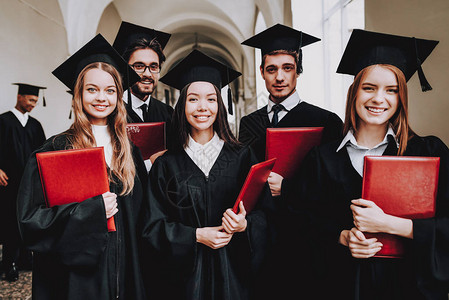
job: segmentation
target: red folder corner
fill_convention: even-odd
[[[290,178],[299,168],[302,161],[308,152],[315,146],[319,145],[321,142],[323,127],[294,127],[290,128],[267,128],[266,145],[266,159],[270,159],[276,157],[277,159],[272,171],[279,174],[285,178]]]
[[[275,163],[276,157],[263,162],[253,165],[250,169],[241,190],[233,207],[233,212],[236,213],[238,212],[238,207],[240,202],[243,201],[246,212],[248,215],[253,208],[254,208],[261,193],[267,181],[269,175]]]
[[[165,122],[148,122],[146,123],[131,123],[127,124],[127,132],[129,137],[134,144],[138,147],[142,154],[143,159],[145,160],[149,159],[151,155],[158,152],[166,149],[166,141],[165,126]]]
[[[374,156],[366,156],[364,162],[364,170],[362,194],[362,198],[375,202],[385,213],[396,216],[411,219],[431,218],[435,216],[435,209],[438,184],[440,157]],[[376,237],[383,245],[382,249],[374,257],[396,258],[404,256],[405,250],[405,238],[384,233],[364,233],[367,238]]]
[[[104,193],[109,191],[109,183],[103,147],[96,147],[92,148],[64,150],[44,152],[36,154],[37,163],[46,201],[48,207],[76,202],[81,202],[87,199]],[[108,218],[108,231],[116,231],[114,217]]]

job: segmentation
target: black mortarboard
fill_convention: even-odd
[[[11,83],[14,85],[18,85],[18,94],[25,95],[31,95],[38,96],[39,94],[39,90],[42,89],[46,89],[46,87],[37,86],[23,83]]]
[[[403,72],[407,81],[411,78],[417,70],[423,92],[432,89],[426,79],[422,70],[421,65],[437,45],[439,41],[419,39],[412,37],[408,37],[381,33],[355,29],[352,33],[345,50],[339,65],[337,69],[337,73],[356,75],[363,69],[368,66],[378,64],[389,64],[397,67]]]
[[[126,49],[134,42],[139,39],[144,38],[150,41],[153,39],[157,39],[163,50],[170,39],[171,34],[166,33],[134,24],[122,21],[121,25],[114,41],[113,46],[122,56]]]
[[[198,81],[203,81],[212,83],[219,89],[227,85],[241,75],[241,73],[233,69],[210,57],[198,50],[194,50],[182,60],[160,79],[161,82],[180,90],[184,88],[187,84]],[[232,113],[232,95],[229,87],[228,92],[228,110],[231,115]]]
[[[290,27],[281,24],[277,24],[244,41],[241,44],[249,46],[256,48],[260,48],[263,56],[273,51],[280,50],[287,50],[294,51],[299,53],[301,48],[310,44],[320,41],[320,39],[316,37],[307,34],[301,31],[296,30]]]
[[[140,79],[140,77],[105,39],[101,34],[97,35],[52,72],[53,74],[71,90],[73,91],[76,80],[82,69],[91,63],[98,62],[105,62],[115,67],[122,77],[124,91]]]
[[[43,89],[43,90],[47,88],[45,87],[38,86],[22,83],[13,83],[13,85],[18,85],[18,94],[23,95],[31,95],[38,96],[39,94],[39,90]],[[43,95],[43,105],[45,108],[46,104],[45,95],[44,97]]]

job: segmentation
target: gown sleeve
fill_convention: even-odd
[[[142,236],[144,244],[151,248],[156,253],[163,253],[163,259],[172,265],[184,265],[193,266],[197,249],[196,234],[196,228],[171,220],[168,213],[170,202],[166,200],[166,194],[165,189],[168,184],[168,175],[166,169],[166,163],[164,157],[159,157],[153,165],[149,174],[148,187],[148,191],[146,215],[144,216],[145,222],[143,229]]]
[[[423,287],[429,292],[432,285],[443,287],[447,292],[449,289],[449,150],[445,144],[439,139],[435,137],[426,137],[426,145],[429,156],[440,157],[440,166],[436,210],[436,215],[434,218],[413,220],[413,233],[414,237],[412,241],[414,252],[414,259],[418,267],[418,279]]]
[[[247,223],[247,229],[243,232],[239,233],[235,233],[229,245],[231,247],[235,246],[241,261],[245,261],[251,263],[248,265],[253,273],[258,271],[262,265],[267,253],[267,249],[271,246],[274,238],[274,233],[271,227],[273,206],[273,201],[268,183],[266,183],[256,205],[252,211],[246,215]],[[247,162],[242,161],[241,166],[245,163],[250,167],[258,162],[251,148],[247,147],[248,151],[248,155],[243,159]],[[247,172],[241,177],[246,178]]]
[[[339,140],[343,138],[343,123],[341,119],[334,113],[330,113],[324,125],[324,127],[322,139],[322,144],[336,140]]]
[[[55,256],[64,264],[70,266],[90,266],[98,264],[100,255],[105,251],[108,236],[107,223],[102,195],[99,195],[79,203],[73,203],[47,208],[37,165],[35,152],[33,153],[26,166],[22,179],[18,195],[17,212],[20,232],[25,245],[32,251]],[[43,147],[37,152],[55,150]]]
[[[328,191],[332,187],[326,179],[326,173],[323,169],[322,159],[327,159],[321,156],[318,147],[314,147],[306,156],[301,167],[299,174],[295,179],[296,184],[289,192],[289,197],[286,199],[289,212],[296,221],[295,227],[300,228],[308,228],[308,238],[326,247],[333,246],[340,248],[338,242],[341,231],[347,228],[347,224],[343,224],[339,221],[338,213],[341,209],[338,208],[338,204],[328,200]]]

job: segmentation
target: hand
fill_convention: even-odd
[[[381,208],[380,208],[372,201],[361,199],[351,200],[352,203],[350,207],[352,211],[353,215],[354,224],[358,230],[365,232],[369,232],[373,233],[380,232],[388,232],[387,226],[388,224],[389,215],[385,214]]]
[[[349,248],[351,255],[355,258],[369,258],[373,256],[382,249],[382,243],[378,242],[376,238],[366,239],[363,233],[354,227],[350,230],[343,230],[340,235],[340,243]]]
[[[160,156],[164,154],[167,150],[168,149],[157,152],[150,156],[150,158],[149,158],[151,162],[151,164],[154,164],[154,161]]]
[[[118,212],[117,203],[117,196],[115,193],[107,192],[103,194],[102,195],[105,207],[106,214],[106,218],[108,219],[113,216]]]
[[[0,186],[7,186],[8,184],[8,182],[7,182],[9,178],[8,177],[4,171],[0,169]]]
[[[280,196],[281,194],[281,189],[283,177],[277,173],[271,172],[267,180],[269,185],[272,196]]]
[[[235,233],[236,232],[241,232],[245,231],[247,227],[246,212],[242,201],[240,201],[239,206],[239,212],[240,213],[236,214],[231,210],[233,209],[227,209],[223,215],[222,221],[222,225],[225,231],[231,234]]]
[[[223,247],[227,245],[230,241],[233,235],[223,231],[223,226],[219,226],[215,227],[205,227],[196,229],[196,234],[197,242],[205,245],[213,249],[218,249]]]

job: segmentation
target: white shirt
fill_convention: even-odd
[[[373,156],[381,156],[387,148],[388,144],[388,135],[392,136],[396,142],[397,146],[399,147],[396,137],[395,133],[390,126],[382,142],[370,149],[366,147],[358,145],[352,130],[351,128],[342,141],[336,152],[340,151],[345,145],[352,164],[355,170],[363,177],[364,157],[368,155]]]
[[[29,116],[28,112],[23,113],[18,110],[15,108],[14,107],[11,111],[17,118],[23,127],[25,127],[29,118]]]
[[[108,166],[111,168],[112,157],[113,151],[111,140],[111,137],[107,125],[91,125],[93,134],[95,138],[97,147],[104,147],[105,160]]]
[[[143,101],[131,93],[131,105],[134,112],[143,120],[143,113],[141,108],[140,108],[144,103],[148,105],[146,106],[149,107],[151,98],[151,96],[150,96],[145,100],[147,101]],[[123,99],[126,104],[128,101],[128,91],[125,91],[123,95]]]
[[[285,109],[284,109],[278,113],[278,121],[280,121],[287,113],[301,102],[301,100],[296,90],[295,92],[279,104],[283,105]],[[272,122],[273,114],[272,107],[277,103],[275,103],[270,99],[268,100],[267,111],[269,120]]]
[[[219,138],[215,131],[214,136],[210,141],[203,145],[197,143],[189,134],[189,139],[187,144],[184,150],[205,175],[208,176],[211,169],[219,155],[224,145],[224,141]]]
[[[145,103],[149,107],[151,96],[150,96],[144,101],[141,100],[137,97],[131,93],[131,100],[132,104],[131,105],[134,112],[143,120],[143,113],[140,107]],[[152,166],[151,159],[146,159],[148,160],[144,160],[144,163],[148,172],[149,172]],[[123,95],[123,99],[126,104],[128,101],[128,91],[126,90]]]

